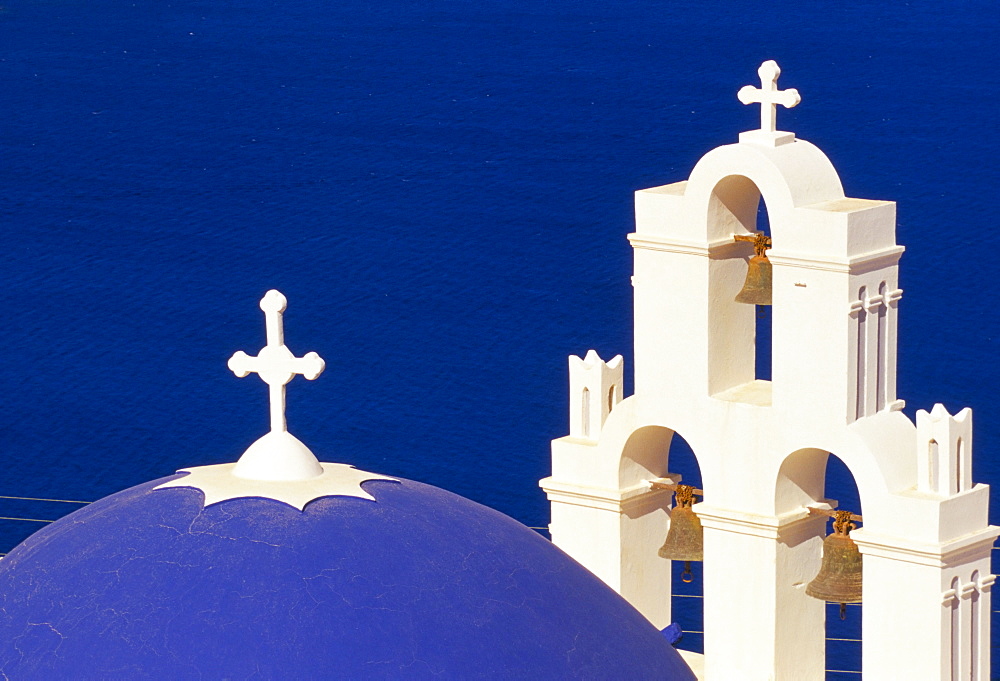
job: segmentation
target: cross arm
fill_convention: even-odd
[[[236,351],[228,361],[227,366],[237,377],[241,378],[245,377],[251,373],[257,371],[258,358],[249,356],[243,351]]]

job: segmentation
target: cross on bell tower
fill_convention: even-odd
[[[761,89],[748,85],[738,91],[738,100],[744,104],[760,103],[761,107],[761,126],[759,130],[740,133],[740,142],[762,143],[771,146],[778,146],[795,140],[794,133],[778,131],[776,125],[776,105],[780,104],[787,108],[794,108],[801,100],[801,96],[796,89],[778,90],[777,81],[781,71],[775,60],[767,60],[757,69],[761,80]]]

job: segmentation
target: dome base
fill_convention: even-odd
[[[377,501],[373,496],[361,488],[361,483],[371,480],[399,481],[394,478],[359,470],[347,464],[317,463],[321,471],[319,475],[307,479],[291,480],[264,480],[241,477],[234,474],[241,462],[181,469],[177,473],[189,473],[185,476],[169,481],[156,487],[155,490],[178,487],[189,487],[203,491],[205,507],[231,499],[255,497],[272,499],[289,505],[302,511],[309,502],[319,498],[333,496],[350,496],[373,501]]]
[[[254,442],[240,458],[232,472],[237,477],[253,480],[268,481],[293,481],[314,478],[323,474],[324,470],[311,450],[288,431],[271,431]]]

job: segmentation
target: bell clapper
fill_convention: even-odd
[[[684,569],[681,575],[681,581],[685,583],[692,583],[694,578],[690,568],[690,561],[684,561]]]
[[[846,620],[846,614],[847,604],[845,603],[841,603],[840,606],[840,617],[841,621]]]

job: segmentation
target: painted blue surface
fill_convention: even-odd
[[[86,507],[33,535],[0,563],[0,670],[15,679],[511,679],[655,679],[691,681],[693,675],[659,631],[608,587],[536,533],[500,513],[437,488],[410,481],[364,483],[378,501],[331,496],[313,502],[302,512],[270,499],[237,499],[202,508],[202,493],[191,489],[152,490],[162,479],[126,490]]]
[[[803,104],[778,114],[779,124],[827,151],[851,196],[898,201],[898,241],[908,247],[901,263],[899,390],[909,413],[941,401],[951,410],[975,408],[975,479],[1000,484],[1000,412],[992,391],[1000,382],[993,234],[999,151],[1000,74],[991,55],[1000,13],[996,2],[823,3],[726,1],[438,0],[423,2],[344,0],[5,0],[0,11],[0,226],[0,304],[6,315],[0,394],[3,494],[93,500],[185,466],[232,461],[266,429],[265,386],[229,375],[224,362],[236,348],[254,352],[264,341],[258,298],[272,286],[289,295],[288,344],[297,354],[314,349],[328,360],[328,373],[310,385],[297,378],[289,387],[289,426],[322,458],[443,486],[538,527],[548,523],[548,506],[536,482],[549,473],[549,440],[567,433],[566,355],[596,348],[603,356],[626,355],[626,393],[630,392],[632,191],[684,179],[702,153],[757,125],[758,111],[735,100],[739,86],[757,83],[756,67],[770,57],[783,67],[780,85],[800,89]],[[5,500],[0,515],[47,519],[65,513],[66,506]],[[832,466],[827,495],[857,507],[856,491],[846,470]],[[2,521],[3,551],[38,527],[38,523]],[[696,477],[696,463],[687,459],[679,472]]]

